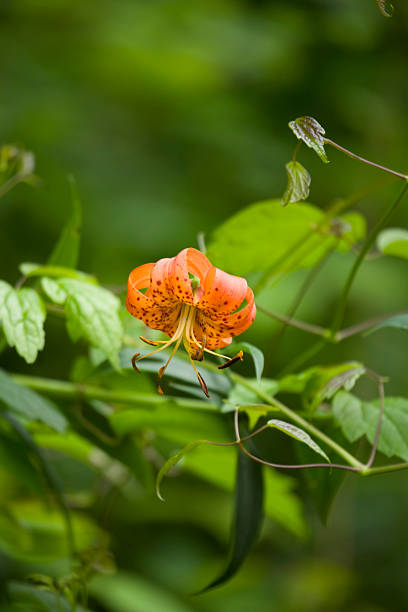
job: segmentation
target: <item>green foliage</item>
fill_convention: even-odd
[[[14,289],[4,281],[0,281],[0,321],[2,325],[6,339],[9,345],[16,348],[17,352],[29,363],[33,363],[35,360],[39,351],[43,349],[45,340],[44,323],[46,316],[45,308],[42,301],[36,292],[32,289],[25,288],[19,289]]]
[[[390,228],[380,232],[377,238],[377,248],[384,254],[399,257],[403,259],[408,259],[408,231],[400,228]]]
[[[328,163],[329,160],[327,158],[324,147],[324,139],[325,129],[312,117],[306,116],[302,116],[290,122],[289,126],[297,138],[305,143],[310,148],[312,148],[323,162]]]
[[[297,161],[291,161],[285,165],[288,178],[288,184],[284,194],[282,197],[282,205],[285,206],[290,203],[295,203],[307,199],[309,195],[311,179],[309,172]]]
[[[32,422],[37,420],[41,421],[53,429],[59,432],[64,432],[67,426],[67,422],[65,418],[54,404],[50,400],[45,398],[31,390],[17,383],[8,375],[4,371],[0,369],[0,401],[6,405],[16,416],[23,417],[25,421]]]
[[[353,395],[341,390],[333,399],[333,416],[342,429],[347,439],[353,442],[365,435],[370,442],[374,442],[377,427],[380,413],[380,404],[378,400],[368,402],[362,401]],[[384,403],[384,413],[378,447],[380,451],[389,457],[396,456],[408,462],[408,400],[400,397],[386,397]]]
[[[74,179],[70,176],[70,181],[72,200],[72,213],[65,226],[58,241],[53,250],[48,260],[48,265],[53,266],[62,266],[70,268],[76,268],[78,263],[81,236],[82,216],[82,207],[78,195]]]
[[[386,320],[370,329],[367,333],[367,335],[372,333],[380,329],[391,327],[392,328],[400,329],[404,330],[408,330],[408,314],[403,314],[399,315],[396,315]]]
[[[257,347],[249,343],[245,342],[234,342],[233,344],[226,348],[222,350],[224,354],[231,355],[235,354],[239,351],[242,350],[243,353],[251,356],[254,365],[256,378],[257,382],[260,383],[264,367],[264,356],[261,350]]]
[[[378,7],[383,16],[389,18],[393,16],[394,11],[394,7],[390,0],[376,0],[377,2]]]
[[[212,239],[208,246],[207,255],[214,264],[234,274],[244,275],[274,266],[277,274],[283,270],[292,271],[301,268],[307,268],[315,266],[327,252],[336,249],[348,251],[351,245],[365,236],[365,226],[361,216],[356,213],[344,215],[341,220],[345,222],[345,226],[332,225],[319,208],[310,204],[300,204],[295,207],[282,208],[280,200],[272,200],[251,205],[230,218],[215,231]]]
[[[90,283],[70,278],[63,278],[56,281],[48,278],[42,278],[42,288],[52,301],[59,305],[63,305],[66,313],[68,334],[75,343],[80,337],[85,337],[91,344],[102,351],[108,358],[114,367],[119,369],[119,351],[122,345],[123,329],[119,313],[120,303],[119,299],[107,290]]]
[[[275,428],[298,441],[304,443],[316,453],[320,454],[324,459],[330,463],[330,460],[324,451],[314,441],[305,431],[298,427],[290,423],[276,419],[272,419],[267,421],[268,427]]]

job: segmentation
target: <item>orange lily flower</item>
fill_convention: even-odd
[[[144,264],[134,269],[129,276],[126,306],[130,314],[143,321],[149,328],[162,331],[171,338],[166,341],[153,341],[140,337],[144,341],[159,348],[143,356],[136,352],[132,359],[132,365],[137,370],[136,362],[174,344],[171,354],[165,365],[159,369],[158,392],[163,393],[160,382],[165,370],[182,342],[189,356],[190,360],[204,393],[209,397],[207,386],[194,364],[194,360],[202,361],[205,352],[227,359],[219,368],[227,367],[242,358],[242,350],[232,359],[213,350],[229,345],[234,337],[245,331],[252,323],[256,314],[254,296],[245,279],[228,274],[213,266],[204,254],[193,248],[185,248],[176,257],[161,259],[155,263]],[[239,309],[246,299],[246,305]],[[140,289],[147,289],[143,294]]]

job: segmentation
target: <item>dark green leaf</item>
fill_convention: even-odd
[[[30,422],[37,420],[47,424],[53,429],[60,432],[65,432],[67,425],[67,421],[52,402],[26,387],[15,382],[10,376],[0,369],[0,401],[10,408],[16,415],[22,416]]]
[[[392,3],[388,0],[377,0],[377,4],[379,9],[383,16],[388,18],[392,17],[394,11],[394,7]]]
[[[369,330],[366,334],[370,334],[378,330],[383,328],[392,327],[404,330],[408,330],[408,314],[402,314],[400,315],[396,315],[386,320],[374,327]]]
[[[235,499],[235,513],[231,537],[229,562],[222,574],[207,586],[204,591],[208,590],[225,583],[235,575],[247,557],[257,539],[262,524],[263,514],[263,508],[264,490],[262,465],[250,459],[239,450],[238,457]],[[250,440],[247,445],[250,446]]]
[[[302,116],[289,123],[289,126],[297,138],[302,141],[310,148],[314,150],[323,162],[328,163],[328,161],[324,147],[324,139],[325,129],[312,117],[306,116]]]
[[[6,339],[9,345],[16,348],[17,353],[24,358],[27,363],[33,363],[37,357],[38,351],[44,347],[45,338],[44,327],[44,323],[46,316],[45,308],[41,299],[35,290],[27,288],[18,289],[16,290],[9,286],[7,291],[7,283],[1,281],[0,290],[0,318]]]
[[[327,252],[333,249],[337,249],[343,252],[350,250],[352,244],[364,236],[365,228],[361,215],[354,213],[341,218],[347,223],[344,235],[339,236],[339,221],[333,226],[334,220],[326,222],[322,211],[315,206],[306,203],[291,207],[282,207],[280,200],[273,200],[253,204],[237,213],[216,229],[209,245],[207,255],[215,265],[234,274],[243,275],[268,269],[275,265],[277,271],[289,269],[293,271],[300,268],[307,268],[315,266]]]
[[[381,231],[377,238],[377,248],[384,254],[399,257],[404,259],[408,259],[408,231],[400,228],[391,228]]]
[[[54,266],[60,266],[72,268],[76,268],[79,257],[82,217],[82,210],[81,203],[78,196],[75,184],[74,179],[70,178],[71,193],[72,201],[72,213],[65,226],[57,243],[48,260],[48,264]]]
[[[370,443],[374,442],[380,411],[379,401],[363,402],[351,394],[342,391],[335,395],[333,403],[333,414],[335,419],[341,427],[347,439],[353,442],[365,434]],[[400,397],[386,397],[384,401],[384,413],[379,441],[378,449],[388,457],[395,456],[408,462],[408,400]]]
[[[307,199],[310,191],[311,178],[309,173],[298,161],[292,161],[285,165],[288,178],[288,184],[285,192],[282,198],[282,205],[285,206],[290,203],[295,203]]]

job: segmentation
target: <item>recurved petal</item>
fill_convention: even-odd
[[[155,263],[151,272],[151,280],[149,288],[145,295],[151,298],[157,305],[164,306],[171,306],[176,300],[169,281],[169,269],[172,259],[170,258],[164,258]]]
[[[211,321],[206,317],[205,318],[200,312],[194,324],[194,334],[197,341],[202,345],[204,344],[206,349],[212,350],[224,347],[228,345],[232,342],[232,337],[222,337],[220,332],[211,325]],[[191,348],[193,352],[196,350],[197,346],[192,343]]]
[[[194,298],[189,273],[191,273],[200,279],[200,285],[203,285],[205,277],[212,266],[203,253],[193,248],[186,248],[180,252],[177,256],[172,259],[169,265],[169,284],[175,297],[179,300],[190,305],[194,303]]]
[[[196,305],[201,310],[210,316],[229,314],[235,312],[242,303],[246,296],[247,290],[247,283],[245,279],[240,277],[231,275],[215,267],[210,268],[204,280],[203,289],[203,295]]]
[[[136,267],[130,274],[128,280],[128,290],[126,304],[128,311],[137,318],[141,318],[140,314],[145,310],[152,306],[152,300],[141,292],[140,289],[149,288],[151,272],[154,266],[153,262]]]
[[[211,317],[202,312],[198,318],[200,320],[207,326],[219,334],[219,337],[237,336],[247,330],[255,319],[256,313],[256,307],[254,301],[254,296],[251,289],[247,288],[246,297],[247,303],[245,307],[238,311],[232,314],[220,316],[216,315]]]

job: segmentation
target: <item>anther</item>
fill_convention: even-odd
[[[151,340],[148,339],[142,336],[139,336],[140,340],[141,340],[147,344],[153,346],[159,346],[159,342]]]
[[[140,371],[136,365],[136,360],[137,362],[139,355],[140,357],[140,353],[135,353],[132,358],[131,361],[133,369],[135,369],[136,372],[140,373]]]
[[[237,354],[237,355],[230,359],[226,362],[218,366],[218,369],[224,369],[229,367],[238,362],[243,360],[243,352],[241,349]]]

